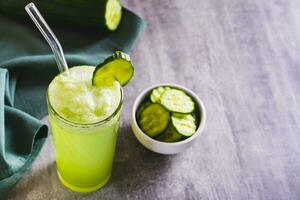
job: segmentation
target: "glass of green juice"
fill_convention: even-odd
[[[57,170],[58,176],[61,182],[68,188],[77,192],[92,192],[97,190],[106,184],[111,175],[117,137],[123,101],[123,89],[117,81],[110,85],[96,86],[92,84],[92,78],[95,67],[89,66],[77,66],[69,69],[69,72],[65,72],[58,75],[53,79],[48,88],[47,95],[47,102],[50,122],[55,150]]]

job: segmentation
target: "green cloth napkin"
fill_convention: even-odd
[[[47,114],[45,94],[47,87],[50,82],[58,72],[54,57],[49,47],[40,33],[29,18],[24,21],[18,21],[10,19],[0,15],[0,198],[4,197],[8,191],[23,175],[30,166],[36,157],[44,143],[47,136],[47,127],[39,120]],[[67,29],[50,25],[63,46],[69,66],[82,65],[82,64],[95,65],[101,62],[116,50],[129,51],[144,28],[143,20],[133,13],[124,8],[122,20],[118,29],[114,32],[105,35],[98,31],[78,29]]]

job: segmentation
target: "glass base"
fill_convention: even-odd
[[[108,176],[105,180],[98,184],[94,186],[88,187],[83,187],[75,186],[71,184],[64,180],[58,171],[57,172],[59,179],[62,183],[62,184],[71,190],[76,192],[85,193],[95,192],[96,191],[103,187],[108,181],[110,179],[111,175]]]

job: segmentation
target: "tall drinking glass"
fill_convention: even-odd
[[[83,123],[73,122],[69,120],[73,116],[64,115],[63,117],[55,108],[52,102],[50,96],[56,95],[50,93],[53,91],[48,89],[47,94],[47,102],[50,122],[55,150],[58,177],[63,184],[70,189],[79,192],[92,192],[97,190],[103,186],[109,179],[111,175],[113,161],[115,149],[119,126],[120,117],[123,103],[123,94],[122,87],[119,88],[119,97],[117,105],[112,113],[100,121],[89,123]],[[73,106],[71,103],[69,107]]]

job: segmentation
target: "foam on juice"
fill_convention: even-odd
[[[69,73],[64,73],[57,76],[52,81],[49,86],[48,92],[49,98],[50,103],[54,110],[61,116],[69,121],[77,123],[86,124],[98,122],[110,116],[117,108],[119,104],[121,96],[120,92],[121,88],[120,84],[116,80],[116,82],[109,86],[97,86],[92,85],[92,78],[93,72],[95,67],[89,66],[78,66],[69,69]]]

